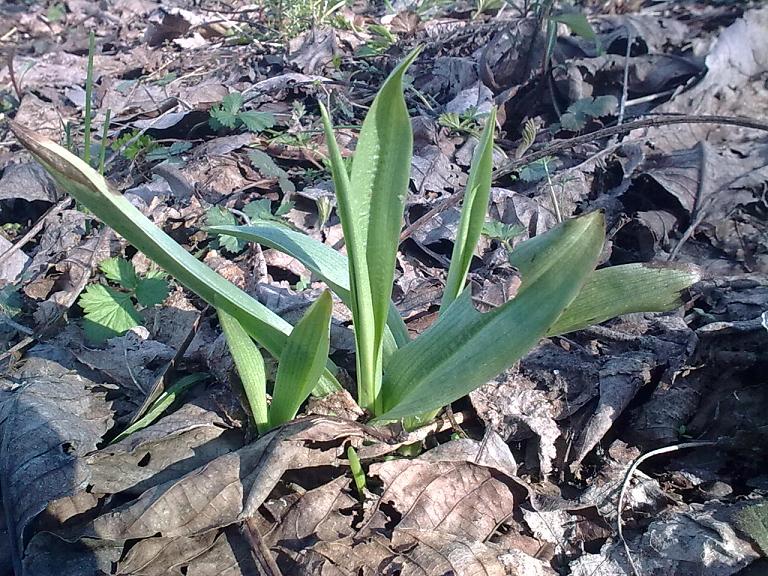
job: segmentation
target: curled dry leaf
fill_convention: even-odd
[[[152,487],[180,477],[216,458],[232,451],[242,445],[241,433],[229,429],[223,416],[207,404],[214,404],[206,397],[185,404],[145,429],[137,431],[121,441],[88,455],[85,460],[91,471],[91,492],[103,494],[127,493],[137,495]]]
[[[396,460],[370,465],[370,475],[379,477],[385,485],[377,509],[361,532],[373,531],[388,524],[390,520],[386,511],[392,508],[401,515],[397,530],[439,531],[469,541],[483,541],[491,535],[501,523],[511,515],[515,508],[526,495],[526,489],[515,479],[498,470],[460,459],[431,461],[424,458],[413,460]]]
[[[24,532],[33,519],[44,509],[48,502],[84,489],[89,480],[89,471],[80,458],[95,448],[113,422],[105,392],[95,391],[96,384],[81,376],[71,373],[59,364],[39,358],[30,358],[25,365],[20,389],[2,405],[2,444],[0,448],[0,483],[9,535],[13,542],[13,556],[16,572],[21,574],[21,560],[25,548]]]
[[[153,487],[131,502],[97,518],[84,527],[81,536],[118,540],[153,537],[158,534],[165,537],[190,536],[233,524],[244,518],[252,516],[287,470],[334,464],[340,453],[340,444],[348,437],[362,435],[360,427],[327,418],[306,418],[272,431],[255,442],[229,454],[223,455],[181,477]]]

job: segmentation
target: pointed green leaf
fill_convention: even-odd
[[[266,372],[263,358],[258,348],[245,331],[235,317],[220,309],[217,309],[219,320],[243,387],[243,391],[249,405],[254,424],[260,434],[267,430],[268,416],[266,397]]]
[[[491,187],[493,163],[493,138],[495,127],[496,109],[492,108],[479,142],[474,151],[465,193],[459,226],[454,244],[448,276],[440,308],[441,313],[456,299],[463,289],[477,243],[484,228]]]
[[[112,440],[109,444],[115,444],[128,436],[149,426],[156,420],[179,398],[190,388],[195,384],[209,377],[202,373],[194,373],[182,377],[167,390],[162,393],[141,418],[127,428]]]
[[[604,220],[601,213],[593,213],[564,223],[544,234],[525,242],[511,255],[522,276],[522,283],[515,298],[494,310],[481,314],[472,307],[469,290],[465,290],[430,329],[394,354],[384,378],[384,412],[378,420],[391,420],[403,418],[439,408],[461,397],[490,380],[516,362],[542,337],[576,295],[596,264],[604,240]]]
[[[696,267],[688,264],[634,263],[596,270],[590,275],[578,295],[549,330],[547,335],[552,336],[578,330],[620,315],[638,312],[665,312],[681,305],[681,292],[699,280],[701,275]]]
[[[292,326],[277,315],[195,258],[149,220],[121,194],[112,188],[102,176],[76,156],[49,140],[23,128],[17,124],[9,123],[17,138],[33,155],[60,186],[94,214],[186,287],[210,304],[235,316],[249,335],[261,344],[278,359]],[[326,393],[340,389],[340,385],[329,371],[321,379],[321,391]]]
[[[280,251],[295,258],[330,287],[333,292],[351,309],[352,305],[349,270],[347,258],[336,250],[305,234],[291,230],[280,224],[268,222],[256,222],[249,226],[215,226],[207,229],[208,233],[221,234],[228,234],[244,240],[252,241]],[[385,335],[385,346],[389,346],[391,354],[398,347],[407,343],[409,339],[406,326],[394,304],[390,302],[387,324],[392,335]]]
[[[550,16],[550,20],[564,24],[570,28],[573,33],[588,40],[598,41],[598,38],[594,30],[588,20],[585,14],[578,12],[567,12],[558,15]]]
[[[330,292],[324,291],[320,298],[312,304],[290,335],[279,362],[273,394],[273,400],[269,410],[269,419],[270,427],[274,427],[293,419],[301,406],[317,383],[325,365],[329,350],[330,338],[330,325],[332,309],[332,300]]]
[[[337,197],[338,212],[341,219],[350,263],[350,282],[352,289],[352,309],[357,349],[358,400],[361,406],[376,413],[380,408],[379,390],[381,385],[382,347],[394,275],[395,261],[409,181],[412,150],[412,130],[403,94],[403,74],[419,53],[417,48],[395,68],[379,91],[363,123],[357,145],[350,177],[338,150],[327,111],[321,107]]]

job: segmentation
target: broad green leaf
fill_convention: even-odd
[[[247,153],[253,167],[257,169],[265,178],[288,178],[288,173],[275,163],[271,156],[259,149],[252,149]]]
[[[248,334],[263,346],[276,358],[280,357],[287,335],[291,330],[291,325],[198,260],[150,221],[121,194],[113,189],[100,174],[64,148],[14,123],[10,123],[15,136],[27,148],[59,185],[95,215],[186,287],[210,304],[236,317]],[[317,392],[326,393],[340,389],[340,385],[330,372],[326,371]]]
[[[549,330],[547,335],[552,336],[578,330],[620,315],[638,312],[661,312],[673,309],[681,304],[680,293],[701,278],[697,268],[691,265],[664,264],[658,263],[634,263],[596,270],[590,275],[578,295]]]
[[[584,14],[579,12],[568,12],[549,17],[552,21],[562,23],[569,27],[573,33],[587,40],[597,41],[598,38],[594,30]]]
[[[109,338],[122,334],[133,327],[141,325],[141,319],[132,302],[130,295],[99,284],[92,284],[86,288],[79,300],[79,304],[85,313],[84,326],[87,338],[91,341],[97,343],[103,342]]]
[[[493,139],[497,110],[493,108],[486,122],[484,130],[474,152],[466,188],[460,220],[451,258],[448,276],[440,308],[441,314],[454,301],[463,290],[472,259],[476,246],[484,227],[490,194],[493,164]]]
[[[567,110],[561,117],[561,125],[564,129],[572,131],[578,131],[585,127],[587,122],[591,118],[598,118],[613,113],[618,106],[618,101],[616,97],[612,95],[605,95],[596,97],[586,97],[578,100],[570,105]]]
[[[111,444],[117,443],[128,436],[151,425],[158,418],[183,394],[191,387],[195,384],[207,378],[206,374],[198,373],[194,373],[185,376],[181,378],[171,386],[168,390],[163,392],[151,406],[145,415],[127,428],[112,440]]]
[[[169,293],[169,284],[164,278],[156,277],[140,278],[136,287],[135,294],[137,300],[142,306],[149,307],[161,304],[167,297]]]
[[[263,358],[258,348],[245,331],[235,317],[220,309],[217,309],[219,320],[243,387],[243,391],[251,412],[254,424],[260,434],[267,430],[268,420],[268,414],[266,398],[266,372]]]
[[[238,222],[235,217],[230,211],[218,206],[213,206],[206,211],[206,226],[229,225],[234,225]],[[240,241],[236,238],[230,237],[223,237],[217,239],[216,247],[223,248],[228,252],[234,254],[240,253],[245,246],[245,243]]]
[[[515,298],[494,310],[481,314],[472,307],[469,288],[465,290],[432,327],[415,340],[397,351],[391,360],[383,381],[384,411],[377,420],[395,420],[437,409],[461,397],[490,380],[515,363],[546,334],[563,310],[576,296],[585,280],[594,269],[604,240],[604,220],[601,213],[593,213],[567,222],[522,244],[509,257],[521,273],[522,283]]]
[[[320,298],[313,303],[296,326],[289,337],[279,363],[274,387],[272,403],[269,410],[269,427],[274,427],[289,421],[295,417],[300,407],[317,383],[325,365],[329,350],[330,338],[330,325],[332,310],[332,300],[330,292],[324,291]]]
[[[329,116],[325,108],[321,108],[337,198],[337,208],[342,224],[349,260],[352,309],[357,351],[358,401],[362,407],[376,413],[380,412],[381,402],[379,391],[381,385],[382,347],[390,300],[406,194],[408,190],[412,149],[412,130],[403,94],[403,74],[418,54],[418,48],[402,61],[390,75],[379,91],[364,120],[357,145],[350,175],[348,174],[334,137]]]
[[[246,111],[244,112],[240,112],[237,117],[249,131],[257,133],[274,126],[275,122],[275,118],[273,114],[267,112],[253,111]]]
[[[221,103],[212,107],[210,113],[209,124],[215,130],[225,127],[232,129],[236,128],[238,124],[238,114],[243,104],[243,95],[237,92],[232,92],[224,97]]]
[[[347,259],[343,254],[303,233],[291,230],[282,225],[269,222],[255,222],[250,226],[217,226],[206,229],[210,233],[232,235],[244,240],[256,242],[265,246],[278,250],[295,258],[330,287],[333,292],[351,309],[352,305],[349,269]],[[404,345],[409,341],[407,329],[394,304],[390,302],[387,325],[391,334],[385,334],[385,354],[394,352],[397,347]]]
[[[135,269],[132,263],[124,258],[117,257],[113,257],[100,262],[99,267],[107,279],[117,283],[122,287],[130,291],[135,288],[138,280]]]

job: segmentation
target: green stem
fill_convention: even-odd
[[[99,172],[103,177],[104,173],[104,169],[106,152],[106,145],[111,116],[111,109],[107,109],[105,114],[105,118],[102,133],[100,144],[99,157]]]
[[[85,93],[84,143],[83,160],[90,165],[91,152],[90,148],[91,134],[91,123],[93,83],[93,64],[95,48],[95,39],[94,32],[90,30],[89,37],[89,45],[86,82]]]

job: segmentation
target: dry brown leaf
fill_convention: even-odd
[[[334,464],[339,456],[341,443],[351,436],[361,436],[362,432],[359,426],[327,418],[314,417],[297,421],[273,431],[255,442],[236,451],[219,457],[177,479],[150,488],[135,500],[94,520],[83,529],[82,536],[114,540],[152,537],[158,535],[165,537],[190,536],[233,524],[254,514],[287,470]]]

